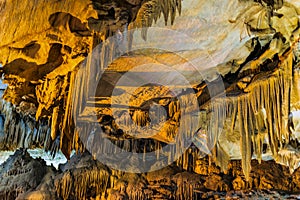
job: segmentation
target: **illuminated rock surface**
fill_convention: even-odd
[[[19,1],[1,0],[0,12],[2,28],[0,32],[0,62],[3,66],[0,71],[7,86],[0,104],[0,150],[7,150],[43,148],[54,156],[60,149],[68,160],[72,151],[83,152],[87,149],[92,155],[76,156],[58,172],[51,168],[52,178],[47,173],[35,174],[34,183],[23,186],[23,179],[30,179],[30,169],[22,179],[21,172],[9,172],[10,165],[18,160],[45,166],[42,160],[33,160],[24,152],[18,151],[10,160],[3,164],[2,175],[17,176],[10,180],[18,185],[1,189],[3,197],[13,198],[22,193],[27,198],[48,195],[42,198],[67,198],[152,199],[189,199],[210,197],[206,190],[219,191],[262,189],[276,189],[288,192],[299,192],[298,173],[299,161],[299,44],[299,23],[300,5],[299,1],[237,0],[212,1],[172,0],[72,1]],[[159,171],[140,174],[117,172],[91,159],[103,155],[104,151],[115,152],[110,160],[132,171],[138,171],[140,166],[149,171],[165,166]],[[133,156],[122,160],[118,156],[118,149],[145,155],[166,146],[171,146],[170,155],[163,151],[152,156],[153,162],[138,166],[139,159]],[[191,141],[190,147],[175,161],[173,157],[186,141]],[[115,146],[96,145],[95,140],[108,138]],[[154,163],[163,156],[173,165],[166,167],[166,163]],[[137,88],[131,85],[142,80],[149,80],[145,84]],[[95,123],[104,134],[97,139]],[[154,81],[159,79],[163,83],[171,83],[169,88]],[[125,72],[131,72],[135,77],[127,76]],[[188,80],[189,88],[181,78]],[[48,180],[51,189],[45,189]],[[212,195],[224,195],[224,193],[212,193]],[[28,190],[33,187],[37,192]],[[45,173],[49,167],[43,167]],[[42,181],[44,174],[47,180]]]

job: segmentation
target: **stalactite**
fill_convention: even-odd
[[[268,79],[259,78],[245,88],[248,93],[243,95],[246,97],[229,97],[224,100],[218,101],[212,106],[210,115],[214,121],[209,121],[201,130],[207,139],[204,141],[205,153],[209,153],[209,151],[217,142],[218,135],[222,134],[222,124],[225,118],[229,116],[232,120],[231,126],[231,132],[239,128],[241,133],[241,144],[243,155],[243,163],[249,163],[250,153],[249,149],[252,140],[254,151],[259,161],[261,160],[262,146],[267,134],[269,138],[269,143],[275,158],[282,145],[289,140],[289,135],[285,132],[286,128],[284,124],[286,124],[288,111],[287,107],[289,99],[287,92],[290,86],[290,80],[286,80],[288,76],[285,75],[288,70],[292,62],[284,60],[280,69],[268,75]],[[56,134],[53,123],[58,113],[58,107],[53,109],[52,120],[52,126],[51,130],[47,124],[39,123],[39,127],[37,131],[26,124],[14,114],[14,109],[11,104],[2,102],[2,112],[5,117],[3,128],[7,141],[18,146],[29,147],[34,142],[40,143],[43,141],[49,145],[48,137],[55,138]],[[81,88],[82,84],[84,71],[79,70],[75,79],[75,72],[64,79],[65,88],[67,88],[66,82],[70,82],[68,93],[64,97],[66,101],[66,108],[63,120],[61,122],[66,132],[70,131],[65,128],[70,126],[72,120],[71,111],[74,110],[78,113],[78,106],[82,105],[80,98],[76,99],[70,98],[75,94],[77,98],[81,96],[76,94],[84,92]],[[174,118],[177,122],[181,117],[175,117],[176,113],[179,113],[179,101],[172,101],[168,106],[168,114],[170,118]],[[145,125],[147,116],[143,111],[134,111],[133,120],[139,125]],[[221,152],[221,146],[217,154],[217,162],[223,169],[225,169],[229,159],[227,155]],[[78,131],[75,131],[74,135],[70,135],[73,147],[77,150],[81,148]],[[188,127],[184,123],[180,124],[180,128],[186,131],[187,135],[191,135],[190,130],[197,129],[206,119],[200,123],[195,121],[195,127]],[[183,167],[187,169],[189,165],[188,153],[179,162]],[[137,145],[130,143],[124,143],[124,148],[128,150],[137,150]],[[166,129],[169,137],[171,133],[176,132],[176,126],[168,126]],[[181,103],[193,105],[188,97],[183,98]],[[130,115],[122,117],[129,117],[126,123],[126,127],[131,127]],[[245,174],[249,173],[250,167],[243,165]],[[75,107],[70,106],[72,101],[77,102],[73,104]],[[277,147],[277,140],[281,144]],[[186,138],[179,138],[182,141]],[[292,58],[287,55],[287,59]],[[172,154],[175,154],[175,148]],[[196,108],[188,108],[192,110]],[[201,148],[198,143],[198,148]],[[16,126],[9,126],[13,124]],[[47,85],[51,84],[47,82]]]
[[[216,161],[215,161],[217,166],[220,166],[221,170],[225,172],[226,170],[227,172],[229,161],[230,163],[230,157],[226,151],[219,145],[219,143],[218,141],[216,148],[215,155],[216,153],[215,157]]]
[[[51,121],[51,138],[52,140],[56,139],[58,126],[58,121],[59,107],[55,107],[53,110]]]
[[[133,28],[143,28],[141,34],[142,34],[142,38],[146,40],[147,36],[147,28],[152,26],[154,20],[155,23],[161,15],[161,13],[163,14],[166,26],[170,16],[171,18],[171,24],[173,24],[176,14],[177,9],[180,15],[181,11],[181,0],[167,1],[169,0],[151,0],[143,4],[137,15],[137,18],[132,25]]]
[[[291,83],[290,76],[292,61],[292,54],[280,55],[280,66],[273,71],[266,72],[264,71],[259,72],[251,77],[251,83],[245,83],[242,88],[242,93],[237,97],[230,96],[225,99],[215,99],[210,108],[204,111],[208,116],[206,120],[199,121],[192,123],[194,127],[189,127],[189,123],[184,121],[180,124],[176,123],[182,118],[186,116],[179,112],[181,106],[187,108],[186,112],[187,116],[194,110],[200,110],[191,105],[198,105],[197,103],[191,102],[191,98],[187,95],[183,95],[181,101],[172,101],[166,106],[169,119],[167,119],[162,132],[167,133],[165,138],[161,139],[162,142],[171,142],[170,138],[179,130],[184,131],[187,136],[197,136],[194,142],[199,149],[203,148],[205,153],[209,153],[212,148],[216,146],[215,162],[225,171],[230,158],[228,153],[219,145],[218,140],[220,134],[225,134],[223,128],[226,118],[230,118],[231,122],[229,126],[230,135],[235,135],[238,131],[240,135],[239,139],[242,156],[243,170],[248,181],[251,168],[250,164],[251,156],[251,150],[253,149],[257,159],[261,162],[262,156],[262,146],[266,139],[274,157],[276,157],[279,151],[289,140],[289,135],[284,124],[287,124],[289,109],[289,90]],[[91,53],[80,67],[74,80],[70,84],[69,93],[66,99],[66,110],[63,122],[65,128],[70,124],[71,118],[69,113],[74,113],[73,118],[78,124],[78,117],[86,105],[85,101],[89,98],[88,89],[91,86],[95,86],[93,82],[98,82],[100,77],[90,72],[99,72],[98,67]],[[131,131],[138,135],[138,129],[149,124],[148,118],[152,115],[142,110],[132,109],[132,113],[124,112],[116,118],[116,124],[121,124],[119,128],[126,134]],[[102,71],[113,60],[114,52],[117,45],[112,39],[103,40],[99,52],[100,64]],[[73,146],[78,149],[79,134],[78,131],[85,129],[84,134],[88,134],[92,131],[90,127],[80,127],[76,123],[77,131],[68,137],[72,140]],[[127,141],[126,142],[120,141],[119,144],[124,149],[133,151],[138,149],[135,142]],[[188,169],[188,155],[186,153],[178,162],[183,168]],[[179,136],[172,155],[176,154],[176,149],[180,149],[185,136]],[[106,127],[105,131],[108,135],[117,131],[110,127]],[[148,14],[147,20],[142,22],[151,24],[153,20]],[[163,14],[168,21],[169,11],[165,10]],[[267,59],[263,57],[252,62],[255,63]],[[103,147],[98,148],[97,152],[100,152],[107,147]],[[115,152],[118,149],[110,149],[104,151]],[[194,132],[200,128],[202,135]],[[270,50],[265,53],[269,55],[275,52]],[[134,103],[140,106],[138,99]],[[135,25],[143,27],[146,24]],[[203,142],[205,145],[200,145],[199,141]],[[69,107],[71,100],[73,107]],[[190,115],[191,121],[195,120]],[[165,5],[161,6],[165,8],[169,7]],[[91,135],[89,140],[93,140]],[[204,124],[203,121],[209,121]],[[68,98],[72,95],[72,99]],[[201,139],[206,138],[206,141]]]
[[[226,134],[222,130],[218,132],[218,126],[225,122],[225,118],[231,118],[230,130],[224,130],[233,132],[237,128],[241,135],[240,145],[241,145],[243,171],[247,181],[248,179],[251,168],[250,163],[252,155],[251,154],[251,149],[253,149],[257,159],[261,161],[263,143],[268,136],[268,144],[272,152],[273,156],[276,160],[278,153],[283,148],[284,144],[288,144],[289,140],[289,135],[286,127],[288,119],[289,109],[288,109],[290,100],[288,92],[291,85],[291,80],[289,75],[291,72],[292,58],[292,54],[288,54],[278,69],[269,74],[263,73],[257,76],[256,80],[245,88],[246,94],[242,94],[236,97],[227,97],[220,101],[216,101],[212,107],[212,111],[211,115],[215,116],[216,121],[211,122],[207,131],[209,142],[213,142],[217,138],[219,134]],[[216,157],[217,163],[221,168],[226,169],[226,164],[228,161],[229,157],[225,163],[224,159],[224,155],[221,150]],[[267,75],[268,79],[265,78]]]
[[[87,170],[83,168],[75,169],[71,171],[64,173],[62,177],[56,181],[55,185],[58,196],[64,199],[76,198],[77,199],[86,199],[88,195],[90,195],[87,190],[90,188],[94,189],[97,196],[102,196],[105,192],[108,186],[108,182],[110,178],[110,176],[108,172],[104,169],[98,168],[99,167],[94,167],[88,170]]]
[[[177,185],[176,190],[174,195],[176,200],[193,200],[197,198],[195,194],[195,189],[200,187],[201,185],[200,181],[196,175],[194,174],[189,174],[185,172],[183,173],[179,173],[174,176],[173,179]]]
[[[241,139],[240,144],[241,142],[242,165],[243,171],[245,175],[247,181],[249,180],[249,176],[251,169],[251,145],[250,134],[249,126],[250,122],[249,117],[250,116],[249,111],[249,103],[245,97],[238,97],[238,107],[239,129],[240,128]]]
[[[259,112],[254,113],[255,115],[255,126],[257,129],[258,130],[254,130],[254,134],[252,136],[252,140],[254,152],[259,162],[260,163],[261,163],[262,157],[263,144],[267,133],[266,110],[263,108],[258,111]]]
[[[73,182],[70,172],[66,173],[62,176],[62,177],[60,181],[55,184],[57,193],[58,193],[58,196],[63,198],[64,200],[69,198],[70,193],[72,189],[72,184]]]
[[[148,114],[145,112],[140,110],[136,110],[135,112],[134,110],[134,113],[132,117],[133,121],[140,127],[142,126],[146,126],[148,122]]]
[[[28,113],[25,113],[16,108],[17,107],[8,102],[2,100],[0,108],[0,112],[3,117],[4,121],[1,128],[3,131],[3,136],[5,137],[0,137],[0,149],[10,150],[20,148],[27,148],[38,147],[49,146],[50,140],[50,129],[48,125],[48,121],[40,121],[40,123],[36,122],[34,116]]]

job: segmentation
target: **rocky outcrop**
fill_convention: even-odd
[[[275,163],[274,161],[264,161],[259,166],[256,160],[251,163],[253,167],[250,176],[250,181],[246,182],[245,177],[241,171],[241,161],[231,161],[228,170],[226,174],[222,173],[219,168],[214,165],[205,165],[205,169],[201,170],[200,174],[185,171],[173,165],[167,167],[155,172],[136,174],[127,173],[111,170],[97,161],[93,160],[92,156],[87,153],[73,156],[67,164],[60,165],[59,170],[45,165],[45,162],[40,159],[34,159],[30,157],[26,150],[19,150],[0,166],[1,179],[0,184],[0,194],[2,199],[114,199],[174,199],[178,200],[183,199],[197,199],[232,198],[239,199],[248,198],[297,198],[296,194],[300,192],[299,173],[299,169],[290,175],[288,168]],[[207,163],[207,157],[201,160]]]
[[[52,180],[56,173],[55,167],[47,167],[45,161],[40,158],[36,159],[32,158],[25,149],[20,149],[22,150],[18,150],[12,155],[1,165],[0,170],[0,175],[1,179],[0,184],[0,195],[1,199],[25,199],[21,196],[27,193],[31,193],[27,195],[27,199],[48,199],[55,196],[54,186]],[[38,189],[38,192],[32,192]]]

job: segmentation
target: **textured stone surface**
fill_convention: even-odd
[[[231,161],[230,166],[226,174],[220,172],[215,170],[201,175],[185,171],[173,165],[167,167],[155,172],[138,174],[134,174],[111,170],[96,161],[87,153],[73,156],[67,164],[60,165],[58,172],[55,168],[45,166],[45,162],[39,159],[32,159],[25,150],[19,150],[6,161],[0,167],[0,193],[2,199],[101,199],[191,199],[213,199],[220,198],[241,199],[248,198],[252,199],[265,198],[296,199],[300,191],[299,170],[297,170],[292,174],[290,174],[288,168],[275,163],[274,161],[263,162],[259,164],[255,161],[252,162],[251,178],[249,182],[246,181],[244,175],[240,173],[241,167],[241,161]],[[209,168],[219,168],[212,164]]]
[[[0,184],[0,193],[1,199],[16,199],[20,196],[26,192],[30,192],[38,188],[40,192],[33,192],[29,195],[33,199],[39,195],[44,197],[41,199],[48,199],[55,196],[55,192],[53,189],[53,183],[51,180],[55,174],[55,168],[51,167],[47,167],[45,161],[39,158],[35,160],[32,158],[30,156],[26,150],[18,150],[12,155],[1,165],[0,170],[1,181]]]
[[[9,149],[43,147],[54,155],[60,148],[68,159],[72,150],[82,151],[90,145],[88,138],[81,138],[80,131],[84,129],[88,134],[93,132],[93,122],[99,123],[106,137],[126,150],[145,153],[167,143],[173,143],[177,131],[180,127],[193,136],[193,144],[174,165],[155,175],[131,175],[114,172],[94,161],[77,161],[55,179],[55,189],[61,198],[89,196],[114,199],[121,198],[171,198],[182,199],[186,197],[193,199],[193,191],[198,187],[222,192],[231,190],[258,189],[276,189],[288,191],[298,191],[297,172],[299,166],[297,112],[299,102],[297,80],[297,69],[299,65],[299,1],[277,1],[259,0],[239,1],[235,0],[191,1],[170,0],[128,1],[42,1],[2,1],[0,3],[0,22],[2,26],[0,33],[0,62],[3,66],[0,70],[5,82],[9,84],[3,96],[6,101],[1,102],[0,133],[0,149]],[[131,93],[128,88],[115,86],[120,77],[135,67],[148,62],[167,66],[191,78],[191,90],[182,90],[179,94],[184,100],[193,128],[179,122],[182,116],[178,102],[165,87],[148,85]],[[117,58],[113,55],[118,49],[119,40],[129,42],[128,49],[148,40],[150,46],[169,45],[169,47],[184,46],[175,52],[149,49],[129,52]],[[127,106],[124,95],[130,93],[129,116],[119,111],[115,117],[109,104],[114,97],[116,106]],[[162,113],[167,113],[166,122],[160,127],[152,127],[149,139],[140,129],[149,126],[151,120],[159,122]],[[198,76],[186,66],[186,60],[193,62],[196,70],[205,70],[204,76]],[[144,67],[142,71],[150,77],[163,70]],[[101,83],[95,95],[90,96],[88,85]],[[164,31],[159,32],[157,28],[181,32],[178,37],[171,37]],[[225,193],[203,193],[203,198],[216,198]],[[198,112],[200,106],[202,119],[194,122],[191,113]],[[152,105],[157,105],[159,114],[150,119]],[[120,164],[136,168],[135,159]],[[171,72],[167,71],[170,75],[163,78],[168,82],[176,81]],[[192,93],[196,94],[196,107],[189,101]],[[126,121],[126,117],[134,123],[118,124],[122,120]],[[287,168],[267,160],[268,156]],[[33,198],[43,194],[39,193],[27,194]],[[238,165],[231,159],[242,159]],[[135,136],[130,135],[131,130],[137,130]],[[151,26],[155,28],[131,31]],[[200,159],[209,153],[209,158]],[[101,182],[100,186],[94,186],[96,182]],[[225,86],[220,88],[219,81]],[[153,134],[159,128],[158,134]],[[112,40],[113,35],[117,40]],[[214,102],[211,97],[216,97]],[[294,172],[293,176],[287,175]]]

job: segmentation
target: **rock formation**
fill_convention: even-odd
[[[255,166],[250,176],[250,181],[246,181],[241,171],[241,161],[231,161],[228,170],[227,174],[222,173],[219,168],[213,164],[208,166],[207,159],[202,160],[203,168],[196,173],[184,171],[174,164],[155,172],[137,174],[111,170],[99,162],[93,159],[91,155],[87,153],[75,155],[71,159],[67,164],[60,165],[58,170],[52,167],[46,166],[42,159],[34,159],[30,157],[26,150],[17,150],[1,167],[0,195],[2,199],[107,199],[111,200],[116,199],[207,199],[226,198],[239,199],[250,198],[254,199],[261,198],[283,198],[296,199],[297,195],[290,194],[295,192],[299,193],[299,169],[291,175],[288,168],[275,163],[274,161],[264,161],[259,165],[256,161],[252,161],[252,165]]]
[[[0,7],[2,30],[0,34],[0,71],[4,81],[8,86],[4,92],[0,107],[0,150],[42,147],[54,156],[60,149],[69,160],[72,149],[78,153],[88,151],[92,154],[75,157],[59,172],[51,172],[56,176],[51,183],[52,190],[47,195],[68,199],[78,198],[143,199],[148,198],[183,199],[210,196],[203,189],[222,191],[252,189],[277,189],[287,191],[298,191],[297,170],[299,166],[299,90],[298,86],[299,66],[299,23],[300,5],[299,1],[283,0],[218,0],[197,2],[186,0],[131,0],[53,1],[19,1],[1,0]],[[142,175],[119,172],[116,166],[106,166],[92,160],[100,157],[135,172],[143,172]],[[4,188],[2,193],[7,199],[17,197],[19,193],[27,194],[21,198],[28,198],[32,195],[43,195],[39,193],[28,194],[29,189],[21,184],[15,187],[23,191],[12,194]],[[263,176],[273,168],[278,171],[278,176]],[[123,157],[123,152],[134,152],[141,156]],[[37,182],[30,186],[41,192],[43,187]],[[27,161],[27,154],[18,152],[15,156],[26,156],[18,159]],[[137,166],[148,154],[149,163]],[[150,171],[160,169],[158,176]],[[15,161],[11,158],[3,166]],[[36,182],[43,178],[36,175]],[[113,153],[111,157],[106,157],[108,152]],[[9,172],[3,168],[3,174]],[[43,163],[39,160],[31,162]]]

